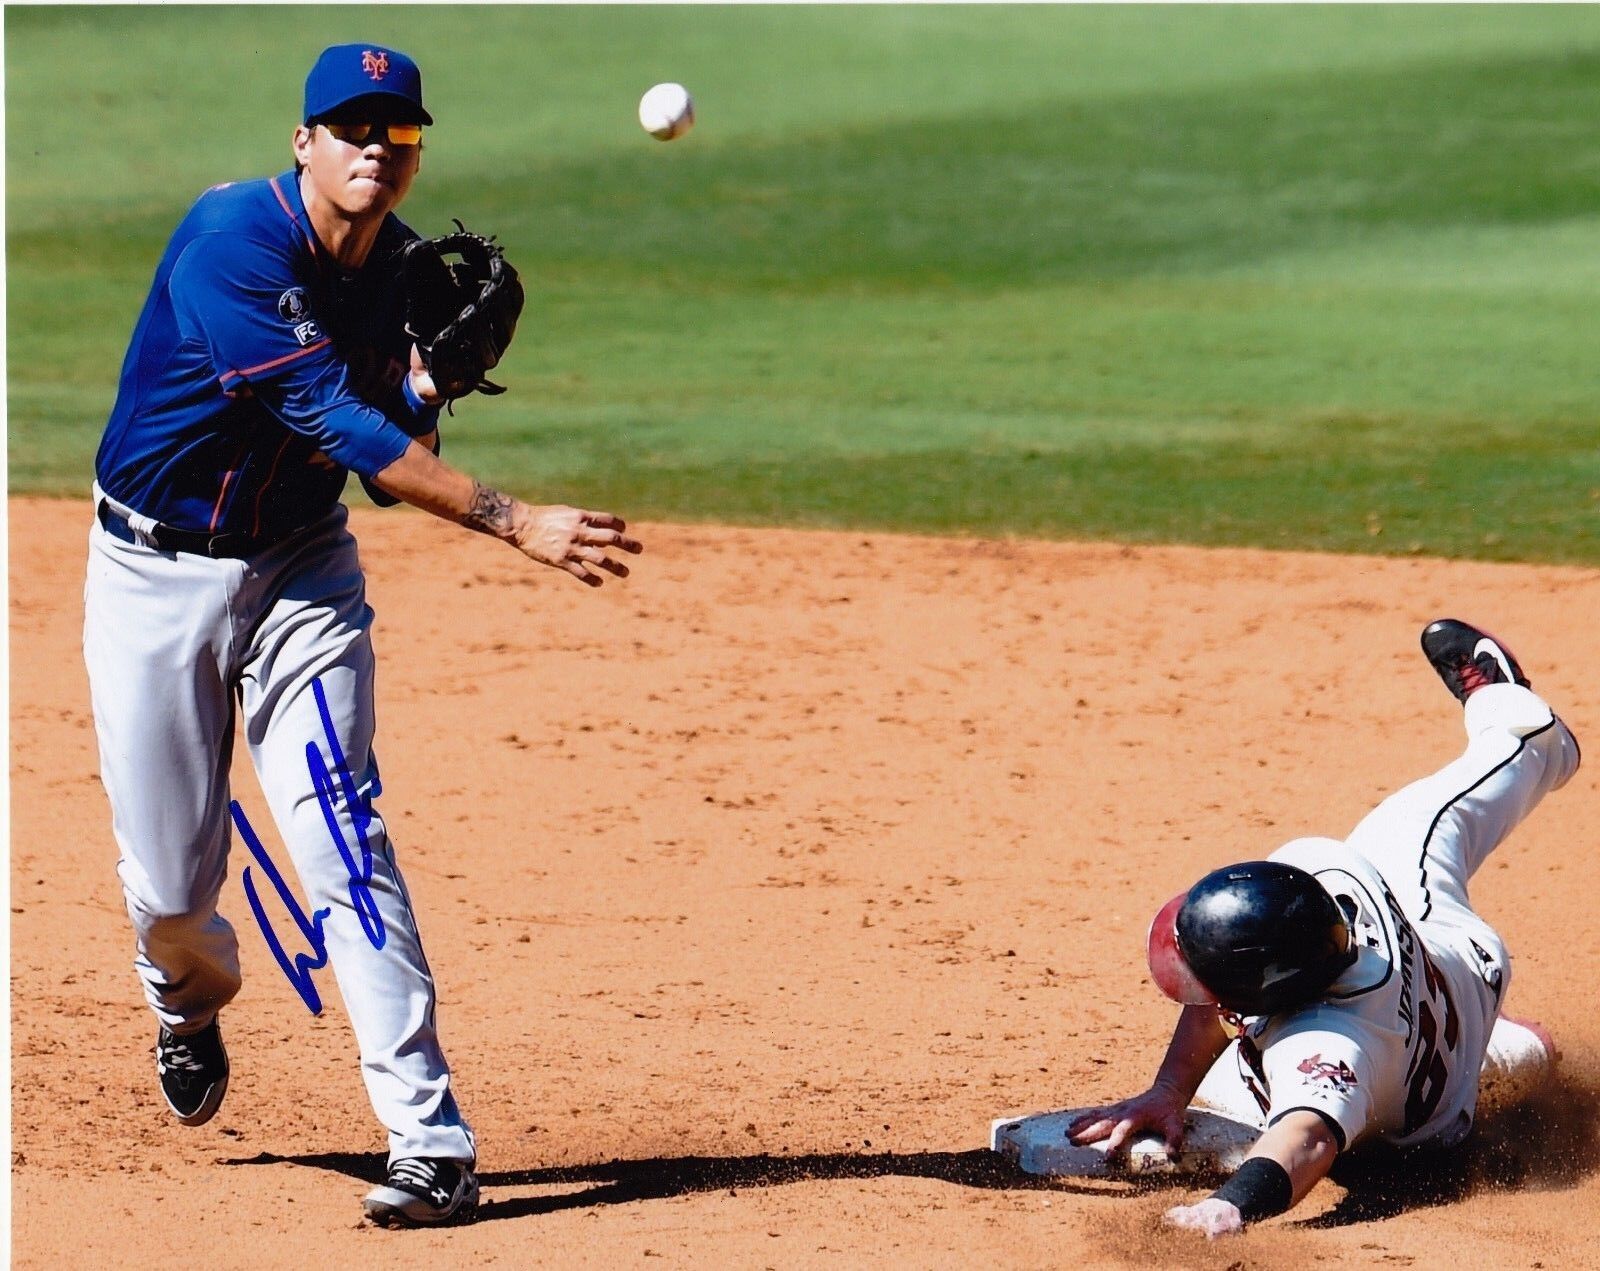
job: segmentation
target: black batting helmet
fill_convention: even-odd
[[[1148,956],[1152,973],[1162,991],[1177,1001],[1195,1005],[1216,1004],[1241,1016],[1271,1014],[1315,999],[1356,957],[1347,920],[1330,893],[1307,871],[1277,862],[1253,860],[1214,871],[1164,906],[1150,927]]]

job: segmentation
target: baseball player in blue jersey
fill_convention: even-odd
[[[241,987],[236,934],[217,909],[230,843],[229,767],[236,719],[314,914],[358,1042],[371,1105],[389,1133],[389,1179],[365,1199],[366,1215],[381,1223],[438,1223],[469,1215],[477,1201],[474,1137],[456,1102],[434,1022],[435,991],[398,865],[374,799],[381,789],[374,750],[372,618],[341,492],[353,471],[381,504],[402,501],[511,544],[530,558],[594,585],[629,572],[611,553],[641,551],[619,517],[565,506],[531,506],[483,485],[437,458],[439,408],[452,392],[433,380],[406,329],[398,262],[415,234],[393,215],[417,174],[422,128],[431,124],[414,61],[379,44],[329,47],[310,70],[289,172],[207,190],[183,219],[162,257],[122,368],[118,395],[97,455],[84,640],[103,775],[120,854],[119,872],[137,939],[136,968],[160,1025],[155,1055],[163,1093],[180,1122],[198,1126],[218,1111],[230,1073],[217,1015]],[[317,786],[316,766],[342,776],[337,789]],[[362,870],[352,870],[344,844],[362,844]]]

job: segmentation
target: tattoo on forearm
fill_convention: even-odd
[[[513,501],[510,497],[474,481],[474,490],[471,505],[461,520],[461,524],[470,529],[494,536],[504,536],[511,524]]]

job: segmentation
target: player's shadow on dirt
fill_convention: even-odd
[[[1568,1187],[1600,1168],[1600,1089],[1568,1076],[1529,1103],[1481,1120],[1468,1140],[1455,1150],[1355,1154],[1336,1163],[1331,1178],[1348,1189],[1345,1197],[1329,1211],[1298,1225],[1313,1228],[1338,1227],[1388,1219],[1410,1210],[1454,1203],[1480,1191],[1542,1191]]]
[[[674,1197],[686,1194],[771,1187],[808,1181],[894,1177],[934,1179],[969,1187],[1003,1190],[1035,1189],[1105,1195],[1129,1192],[1132,1185],[1108,1180],[1075,1184],[1023,1175],[991,1151],[979,1149],[961,1152],[849,1153],[707,1157],[663,1157],[479,1174],[481,1185],[490,1193],[525,1188],[566,1189],[533,1196],[485,1196],[477,1221],[536,1216],[559,1211]],[[284,1156],[265,1152],[249,1158],[223,1158],[220,1163],[232,1165],[297,1164],[334,1171],[373,1184],[383,1181],[386,1158],[381,1154],[327,1153]]]
[[[479,1180],[489,1192],[478,1214],[480,1222],[709,1192],[771,1187],[809,1181],[895,1177],[932,1179],[967,1187],[997,1190],[1035,1189],[1112,1198],[1171,1188],[1193,1190],[1197,1180],[1154,1176],[1133,1180],[1051,1180],[1023,1174],[994,1153],[982,1149],[959,1152],[847,1153],[656,1158],[482,1173]],[[1600,1167],[1600,1090],[1564,1083],[1536,1102],[1482,1123],[1467,1143],[1451,1152],[1352,1156],[1337,1163],[1332,1177],[1349,1191],[1332,1210],[1300,1224],[1320,1228],[1384,1220],[1411,1209],[1453,1203],[1483,1189],[1540,1190],[1566,1187]],[[373,1185],[383,1180],[386,1158],[381,1154],[327,1153],[286,1156],[263,1153],[247,1158],[222,1158],[228,1165],[296,1164],[338,1172]],[[518,1189],[542,1189],[538,1195],[504,1195]]]

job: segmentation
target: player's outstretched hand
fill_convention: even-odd
[[[624,579],[630,572],[626,564],[608,555],[610,549],[636,555],[643,550],[641,542],[624,534],[626,522],[615,515],[560,505],[539,506],[519,505],[513,525],[512,542],[530,559],[568,572],[588,585],[598,587],[604,580],[599,570]]]
[[[1106,1142],[1108,1152],[1116,1152],[1135,1135],[1144,1131],[1153,1131],[1159,1134],[1169,1149],[1177,1149],[1184,1135],[1184,1117],[1187,1101],[1175,1092],[1158,1085],[1140,1095],[1103,1107],[1087,1109],[1066,1126],[1069,1138],[1076,1143]]]
[[[1243,1231],[1244,1223],[1240,1211],[1232,1202],[1211,1196],[1192,1205],[1172,1207],[1164,1216],[1164,1223],[1175,1227],[1202,1232],[1210,1239]]]

